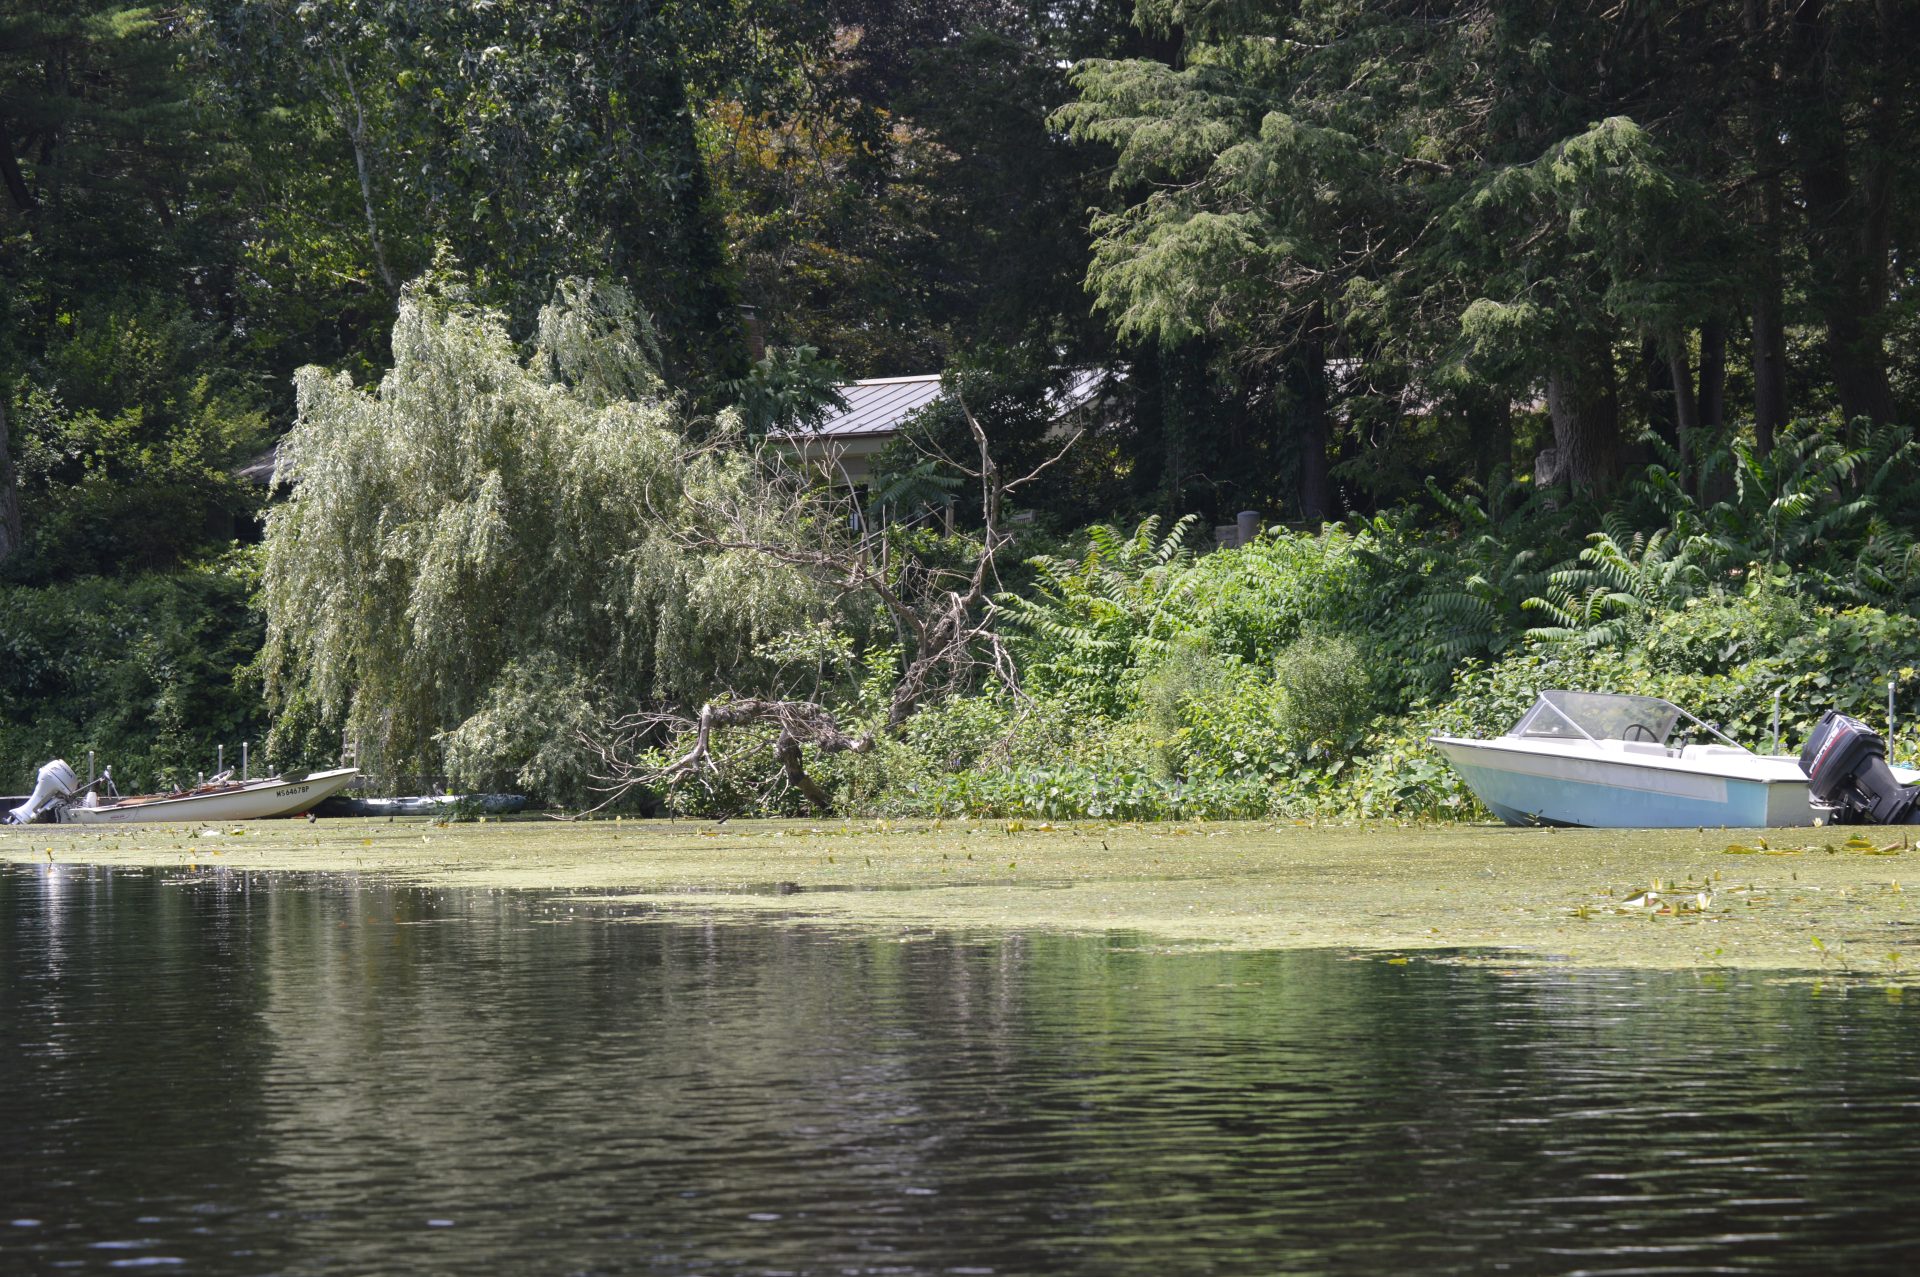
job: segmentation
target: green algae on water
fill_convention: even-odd
[[[703,912],[844,927],[1127,931],[1170,944],[1252,949],[1336,948],[1401,955],[1439,951],[1499,952],[1501,962],[1660,969],[1727,968],[1817,971],[1906,983],[1919,919],[1901,883],[1905,860],[1920,858],[1902,839],[1810,830],[1541,830],[1475,826],[1314,826],[1264,823],[1054,824],[1012,821],[503,822],[438,826],[425,820],[326,820],[187,826],[45,826],[0,830],[0,860],[18,863],[186,867],[193,873],[290,871],[375,875],[418,884],[575,892],[634,905],[630,917]]]

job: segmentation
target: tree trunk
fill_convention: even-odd
[[[1781,182],[1783,163],[1778,116],[1775,58],[1766,51],[1771,46],[1769,0],[1746,0],[1745,24],[1752,55],[1749,108],[1757,207],[1755,222],[1758,274],[1751,312],[1752,333],[1751,362],[1755,401],[1755,450],[1762,458],[1771,454],[1776,437],[1785,429],[1790,415],[1787,391],[1781,260],[1783,212]]]
[[[1727,338],[1726,323],[1718,317],[1705,321],[1700,330],[1701,349],[1699,370],[1698,425],[1710,435],[1717,435],[1724,423]]]
[[[1773,279],[1764,282],[1753,308],[1752,369],[1755,399],[1755,450],[1762,458],[1770,455],[1778,435],[1786,426],[1788,419],[1785,343],[1780,284],[1776,267]]]
[[[1647,336],[1642,339],[1638,366],[1639,388],[1642,404],[1629,403],[1628,410],[1643,408],[1649,430],[1678,455],[1682,448],[1672,377],[1666,344],[1659,337]],[[1642,442],[1627,446],[1627,464],[1638,466],[1656,461],[1658,454]]]
[[[1299,459],[1298,500],[1302,520],[1319,525],[1334,514],[1329,454],[1332,440],[1324,344],[1316,334],[1305,337],[1288,373],[1289,408]]]
[[[1190,418],[1197,391],[1192,383],[1197,359],[1189,344],[1164,353],[1161,360],[1160,409],[1162,469],[1162,517],[1168,523],[1186,513],[1184,491],[1188,477]]]
[[[1620,457],[1619,404],[1611,347],[1603,336],[1585,340],[1548,374],[1548,405],[1554,433],[1553,456],[1548,463],[1549,483],[1566,483],[1578,496],[1604,492],[1617,477]]]
[[[1795,15],[1795,43],[1806,93],[1796,132],[1809,257],[1813,270],[1812,298],[1825,322],[1830,369],[1843,417],[1888,421],[1894,415],[1882,330],[1886,299],[1891,225],[1891,166],[1884,118],[1893,106],[1882,99],[1870,113],[1865,156],[1850,155],[1846,120],[1848,81],[1860,68],[1836,66],[1829,47],[1833,34],[1820,0],[1805,0]]]
[[[365,107],[351,69],[343,58],[335,57],[330,60],[345,85],[346,97],[342,99],[335,96],[333,104],[337,119],[347,133],[353,151],[367,231],[377,273],[391,295],[398,296],[400,285],[387,259],[374,204],[370,149],[372,144]]]
[[[0,563],[4,562],[19,548],[23,539],[23,529],[19,513],[16,475],[11,461],[9,432],[6,414],[6,387],[0,384]]]
[[[1469,445],[1474,460],[1475,477],[1490,500],[1494,494],[1494,486],[1502,473],[1511,467],[1514,437],[1511,400],[1506,394],[1477,389],[1468,394],[1463,405],[1469,436]]]
[[[25,214],[37,210],[37,202],[25,182],[14,153],[14,142],[5,127],[4,120],[0,120],[0,177],[17,208]]]
[[[617,197],[605,213],[617,244],[611,264],[619,275],[652,279],[652,300],[661,333],[671,335],[666,351],[668,381],[691,383],[744,376],[751,366],[744,334],[734,320],[737,303],[722,218],[698,132],[693,103],[696,98],[682,71],[704,51],[679,48],[657,5],[591,5],[602,25],[602,37],[620,50],[623,107],[613,113],[609,123],[642,139],[649,154],[660,153],[659,172],[643,180],[636,176],[610,184],[606,194]],[[661,212],[656,197],[664,190],[669,206]]]
[[[1886,367],[1886,358],[1877,320],[1880,307],[1859,290],[1850,290],[1859,307],[1842,302],[1826,306],[1827,347],[1833,379],[1843,418],[1849,421],[1863,417],[1879,423],[1893,419],[1892,395]],[[1876,312],[1871,316],[1861,313],[1868,305]]]
[[[831,814],[832,806],[830,797],[808,774],[804,768],[800,740],[788,732],[782,731],[776,739],[774,753],[789,781],[821,815]]]
[[[1696,491],[1696,467],[1700,421],[1700,411],[1695,392],[1691,361],[1682,335],[1668,336],[1664,344],[1665,357],[1673,394],[1675,430],[1682,488],[1690,492]]]

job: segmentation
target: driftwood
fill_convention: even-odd
[[[746,700],[702,705],[697,721],[694,744],[687,752],[661,769],[660,777],[671,786],[705,770],[718,771],[711,754],[711,738],[716,729],[771,725],[778,728],[772,751],[788,781],[819,811],[830,809],[830,799],[804,770],[802,746],[809,744],[826,753],[844,752],[865,753],[872,750],[876,739],[871,731],[851,738],[840,729],[832,714],[814,702],[775,700]]]
[[[991,596],[1000,586],[996,558],[1014,539],[1001,523],[1005,499],[1057,462],[1079,437],[1078,432],[1034,471],[1011,481],[1004,479],[993,460],[985,433],[962,401],[960,406],[979,456],[977,468],[940,456],[979,484],[983,528],[974,562],[964,570],[933,568],[914,561],[891,563],[865,539],[838,545],[815,545],[754,534],[767,526],[800,526],[806,503],[819,501],[816,481],[791,475],[776,500],[790,503],[787,514],[768,519],[766,506],[751,511],[713,508],[702,511],[703,529],[682,534],[692,551],[735,550],[761,554],[803,570],[842,595],[864,593],[880,601],[910,651],[894,685],[883,723],[857,736],[847,735],[827,708],[816,701],[745,695],[707,702],[693,717],[671,712],[642,712],[615,724],[609,741],[588,741],[604,762],[599,789],[609,795],[602,807],[638,787],[671,789],[687,782],[716,782],[740,759],[719,753],[718,738],[729,731],[756,728],[749,747],[757,751],[773,728],[771,748],[782,778],[820,812],[831,811],[830,798],[805,770],[804,749],[810,746],[823,753],[869,753],[881,734],[898,737],[914,713],[986,676],[1019,695],[1017,664],[996,629],[1000,613]],[[691,748],[664,765],[648,766],[635,761],[647,741],[693,734]],[[850,483],[837,501],[849,513],[859,507]]]

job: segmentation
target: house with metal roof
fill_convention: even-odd
[[[804,461],[834,469],[839,481],[857,484],[866,481],[873,457],[895,438],[910,416],[937,401],[941,393],[941,375],[928,375],[866,379],[835,387],[847,406],[812,428],[781,433],[779,437]]]
[[[832,469],[840,482],[863,484],[870,473],[872,458],[898,436],[910,417],[940,399],[943,387],[940,373],[900,377],[865,379],[836,387],[847,407],[827,417],[815,428],[783,432],[777,436],[803,460]],[[1053,417],[1058,423],[1097,397],[1109,375],[1102,370],[1078,370],[1053,397]]]

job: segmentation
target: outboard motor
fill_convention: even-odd
[[[33,792],[25,803],[12,809],[7,816],[11,823],[24,825],[33,822],[50,804],[69,795],[80,786],[74,770],[63,760],[57,759],[40,768]]]
[[[1799,756],[1799,767],[1808,776],[1810,793],[1817,803],[1836,808],[1847,823],[1903,824],[1920,822],[1920,786],[1903,785],[1895,779],[1885,759],[1885,740],[1860,720],[1829,710],[1821,717]]]

